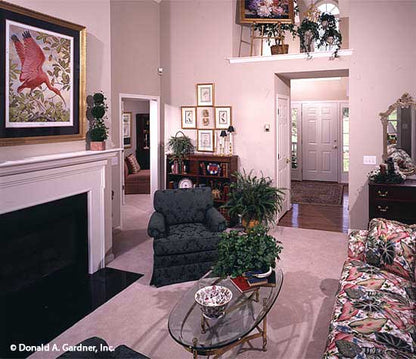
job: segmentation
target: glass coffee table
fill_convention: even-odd
[[[223,279],[212,277],[210,272],[198,281],[178,302],[172,310],[169,316],[168,327],[170,335],[196,358],[200,355],[213,355],[217,357],[235,346],[253,339],[263,337],[263,351],[267,351],[267,315],[279,295],[283,280],[283,274],[280,268],[275,270],[276,286],[261,286],[252,291],[241,293],[234,285],[229,278]],[[228,287],[232,292],[233,296],[225,311],[225,315],[218,319],[206,319],[194,298],[196,292],[201,288],[213,284]],[[253,330],[257,331],[251,334]]]

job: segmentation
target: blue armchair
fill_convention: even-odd
[[[148,235],[154,238],[153,246],[154,252],[154,264],[151,284],[158,287],[164,285],[198,279],[209,270],[216,260],[217,256],[217,246],[220,239],[220,232],[226,229],[226,222],[224,218],[214,207],[210,187],[202,188],[166,190],[159,190],[154,193],[154,207],[155,211],[151,216],[148,227]]]

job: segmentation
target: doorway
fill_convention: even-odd
[[[159,159],[160,145],[160,100],[158,96],[152,96],[128,94],[119,94],[120,132],[120,142],[124,149],[120,167],[121,179],[121,192],[122,204],[126,205],[126,195],[139,196],[146,200],[150,199],[155,191],[160,188],[160,163]],[[126,157],[134,157],[140,167],[132,172],[130,161],[126,161]],[[124,223],[121,218],[121,225]]]
[[[279,221],[279,225],[344,232],[348,232],[348,157],[349,153],[348,73],[339,73],[342,77],[332,77],[335,73],[328,73],[329,77],[321,78],[313,78],[314,73],[290,74],[290,96],[291,100],[290,119],[290,179],[289,184],[291,198],[290,209]],[[281,161],[279,150],[278,159],[278,174],[285,166]],[[276,127],[281,128],[279,122]],[[280,135],[278,139],[280,148]]]

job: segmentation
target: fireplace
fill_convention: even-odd
[[[0,292],[5,293],[13,292],[35,284],[39,281],[48,279],[63,272],[71,273],[75,275],[84,275],[88,273],[88,254],[87,193],[81,194],[0,215],[0,228],[2,228],[2,238],[0,242],[0,251],[3,255],[0,264]]]

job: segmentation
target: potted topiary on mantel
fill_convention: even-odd
[[[232,217],[241,216],[243,227],[249,228],[262,223],[267,225],[275,222],[277,214],[281,209],[285,195],[283,189],[279,189],[273,186],[271,177],[258,176],[253,175],[253,169],[247,174],[244,169],[243,172],[236,172],[232,175],[236,180],[230,186],[230,190],[227,201],[223,207],[228,210],[228,214]]]
[[[283,248],[280,242],[268,233],[268,228],[262,225],[258,225],[244,233],[236,231],[225,232],[221,234],[222,238],[218,245],[218,258],[213,270],[214,274],[221,277],[231,276],[232,277],[238,277],[249,271],[259,271],[266,272],[270,267],[275,269],[276,261],[280,259],[280,254]]]
[[[294,24],[290,23],[267,23],[265,24],[256,24],[255,29],[259,31],[263,36],[267,36],[267,42],[270,47],[271,53],[272,55],[283,54],[288,54],[289,45],[284,43],[285,37],[285,33],[289,32],[294,39],[297,34],[296,29]],[[271,46],[271,40],[273,37],[275,40],[275,44]]]
[[[90,125],[89,136],[91,140],[90,145],[90,150],[96,151],[105,150],[105,141],[108,137],[108,129],[104,122],[104,118],[107,107],[105,103],[105,98],[104,94],[99,92],[93,95],[93,105],[91,109],[91,114],[93,118]]]

